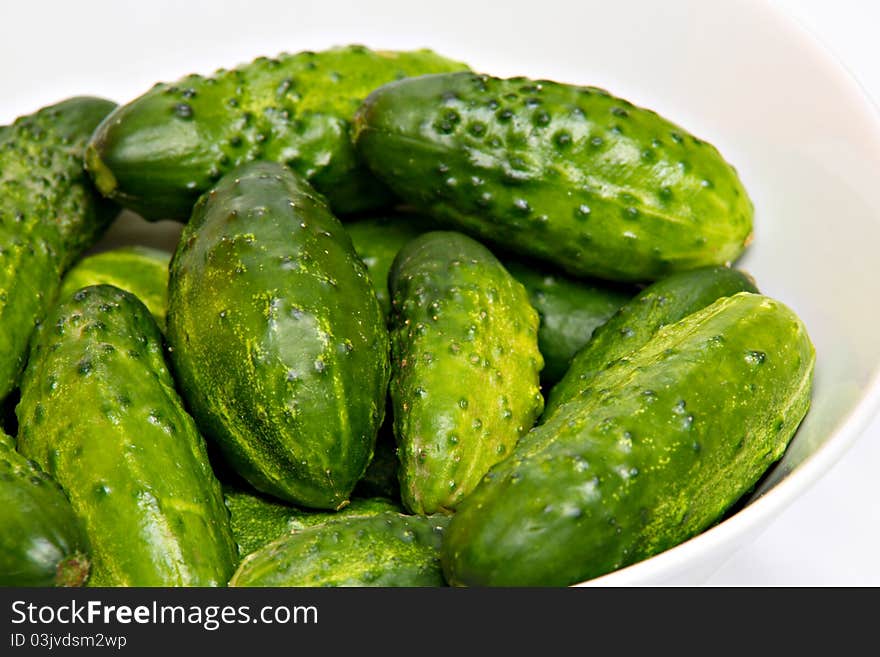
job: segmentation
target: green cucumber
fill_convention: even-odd
[[[16,410],[19,422],[18,445],[24,455],[34,460],[62,486],[84,527],[91,546],[93,566],[90,586],[214,586],[226,583],[236,563],[236,553],[220,488],[210,468],[204,444],[191,417],[185,411],[163,358],[162,335],[146,307],[133,294],[104,285],[85,288],[62,300],[37,331],[23,379],[21,400]]]
[[[491,467],[510,453],[520,436],[531,428],[543,407],[538,375],[544,363],[537,345],[538,317],[524,289],[485,247],[460,233],[435,231],[411,240],[397,255],[389,279],[393,308],[391,323],[392,367],[391,395],[400,468],[401,495],[405,506],[412,512],[422,514],[453,510]]]
[[[16,120],[13,125],[5,127],[0,145],[0,354],[0,399],[4,398],[16,385],[26,358],[28,341],[35,327],[49,310],[56,297],[63,273],[79,255],[96,241],[116,213],[106,202],[97,201],[82,167],[83,148],[94,128],[116,106],[108,100],[78,96]]]
[[[565,585],[590,579],[637,562],[679,544],[714,524],[779,459],[809,407],[815,352],[803,324],[792,311],[779,302],[757,294],[743,292],[720,300],[661,330],[641,348],[600,373],[593,379],[593,394],[570,400],[522,440],[511,457],[492,469],[453,517],[443,545],[444,571],[451,585]]]
[[[232,171],[197,203],[171,264],[167,334],[178,383],[201,429],[218,445],[233,468],[258,490],[306,507],[336,509],[344,505],[371,458],[384,413],[389,371],[387,326],[364,265],[339,221],[330,212],[324,200],[300,177],[277,163],[252,162]]]
[[[454,228],[535,258],[546,260],[574,275],[629,281],[653,280],[671,272],[731,262],[739,256],[752,236],[753,207],[737,174],[715,148],[656,114],[598,89],[523,78],[501,79],[465,72],[421,76],[386,84],[368,96],[355,118],[354,137],[359,151],[373,172],[407,203]]]
[[[419,517],[407,516],[389,510],[370,515],[347,517],[295,531],[273,542],[244,559],[230,582],[230,586],[267,587],[317,586],[428,587],[445,585],[439,562],[439,548],[448,519],[444,516]]]
[[[78,586],[84,584],[89,573],[88,545],[80,524],[61,488],[34,464],[16,452],[10,437],[0,432],[0,561],[0,587],[19,586]]]
[[[79,289],[92,285],[109,284],[132,293],[147,306],[160,328],[164,328],[167,303],[168,268],[171,257],[170,253],[156,249],[140,246],[130,246],[103,252],[83,258],[65,275],[59,294],[61,298],[68,297]]]
[[[572,357],[590,338],[595,328],[602,324],[633,295],[627,288],[593,280],[575,280],[548,269],[538,263],[518,261],[508,257],[503,259],[504,267],[526,288],[532,306],[537,310],[540,319],[538,342],[545,364],[541,374],[542,385],[549,386],[558,381],[566,371]],[[345,226],[358,253],[366,264],[380,302],[387,315],[390,311],[390,300],[388,296],[388,276],[395,256],[405,244],[430,229],[428,220],[416,215],[398,214],[359,220]]]
[[[298,530],[348,516],[372,515],[384,511],[399,511],[399,506],[389,500],[380,498],[352,499],[351,503],[337,512],[327,512],[303,510],[237,487],[226,485],[224,489],[224,499],[230,514],[232,532],[242,558],[282,536]]]
[[[641,348],[665,325],[674,323],[724,297],[741,292],[757,292],[753,279],[742,271],[725,267],[709,267],[672,275],[647,287],[597,330],[587,345],[575,355],[563,378],[549,391],[543,417],[548,418],[563,404],[571,399],[588,393],[596,376],[616,361]]]
[[[540,319],[538,343],[545,364],[541,374],[542,386],[549,387],[558,382],[567,371],[572,358],[591,338],[595,330],[604,323],[624,304],[631,299],[634,293],[621,286],[612,286],[604,282],[593,280],[576,280],[543,267],[536,263],[526,264],[506,258],[503,263],[512,276],[525,287],[532,305],[537,311]]]
[[[424,218],[412,215],[398,214],[400,215],[386,215],[362,219],[345,224],[345,228],[351,239],[355,250],[366,266],[373,284],[376,295],[386,316],[390,315],[391,302],[388,290],[388,277],[395,257],[404,245],[428,230]]]
[[[231,70],[219,70],[211,76],[190,75],[170,84],[157,84],[148,92],[114,112],[97,130],[86,152],[86,164],[100,192],[149,219],[187,219],[195,200],[222,176],[240,164],[255,160],[271,160],[287,165],[327,195],[335,213],[350,213],[386,205],[391,199],[389,191],[372,176],[356,155],[350,139],[351,120],[360,102],[376,87],[404,76],[460,70],[467,67],[427,50],[407,52],[373,51],[361,46],[348,46],[315,53],[282,54],[273,59],[262,57]]]

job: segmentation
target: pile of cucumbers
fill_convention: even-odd
[[[815,354],[804,324],[786,305],[759,293],[750,275],[730,267],[752,239],[753,206],[735,170],[713,146],[658,115],[598,89],[524,78],[496,79],[429,51],[389,52],[353,46],[257,59],[241,67],[157,85],[125,106],[86,96],[67,100],[0,128],[0,399],[0,586],[315,586],[568,585],[609,573],[675,546],[718,522],[782,455],[809,407]],[[89,252],[121,209],[186,223],[174,254],[141,247]]]

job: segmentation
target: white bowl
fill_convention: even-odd
[[[875,262],[880,238],[880,196],[872,192],[880,180],[880,120],[855,83],[801,30],[763,2],[639,1],[509,1],[502,6],[456,0],[420,5],[409,0],[385,0],[357,3],[325,1],[319,3],[251,2],[239,12],[203,14],[194,3],[107,2],[101,17],[62,7],[52,26],[38,21],[40,57],[27,57],[23,66],[4,73],[4,96],[0,101],[0,123],[71,94],[94,93],[127,102],[158,80],[172,80],[190,71],[207,72],[267,54],[355,42],[390,48],[428,47],[468,62],[476,69],[499,75],[526,75],[601,86],[638,104],[652,108],[714,144],[737,167],[756,205],[756,239],[739,265],[754,274],[762,291],[787,303],[803,317],[818,351],[813,406],[785,455],[745,508],[714,528],[665,553],[591,582],[606,585],[699,583],[738,549],[753,538],[843,454],[880,403],[880,342],[878,338],[880,282]],[[135,241],[172,248],[179,227],[166,221],[152,226],[129,216],[112,229],[101,246]],[[21,43],[26,47],[34,9],[20,7]]]

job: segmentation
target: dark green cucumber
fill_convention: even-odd
[[[6,396],[16,384],[25,361],[28,341],[34,329],[54,302],[64,272],[82,252],[98,238],[113,217],[114,211],[104,202],[96,201],[82,163],[84,145],[98,123],[114,108],[115,104],[102,99],[82,97],[70,99],[16,120],[14,124],[5,128],[0,143],[0,355],[0,399]]]
[[[412,215],[399,214],[363,219],[345,224],[345,228],[359,257],[364,261],[373,284],[377,298],[386,316],[390,315],[391,305],[388,289],[388,277],[395,257],[404,245],[429,229],[424,218]]]
[[[408,243],[395,258],[389,282],[393,305],[391,323],[392,369],[391,396],[401,469],[399,473],[403,503],[411,512],[423,514],[453,510],[477,484],[490,467],[508,455],[521,435],[530,429],[543,408],[538,375],[544,363],[537,345],[538,317],[524,289],[485,247],[460,233],[438,231],[425,234]]]
[[[137,99],[117,110],[98,128],[86,154],[86,164],[102,193],[149,219],[187,218],[196,199],[235,166],[251,160],[272,160],[286,165],[305,177],[328,198],[335,212],[348,213],[386,205],[391,198],[386,188],[372,176],[356,155],[350,139],[351,120],[360,102],[376,87],[404,76],[460,70],[467,67],[426,50],[407,52],[373,51],[361,46],[350,46],[314,53],[282,54],[274,59],[260,58],[231,70],[219,70],[212,76],[190,75],[170,84],[159,84]]]
[[[88,548],[86,538],[69,502],[60,487],[34,464],[16,452],[10,437],[0,432],[0,542],[0,587],[15,586],[78,586],[84,584],[89,574]]]
[[[575,355],[563,378],[550,390],[543,417],[548,418],[564,403],[574,398],[588,393],[596,376],[616,361],[641,348],[665,325],[674,323],[724,297],[741,292],[758,292],[750,275],[741,271],[725,267],[710,267],[672,275],[647,287],[597,330],[587,345]]]
[[[389,500],[380,498],[352,499],[351,503],[337,512],[310,511],[297,508],[240,488],[226,485],[224,489],[224,498],[230,514],[232,532],[238,547],[240,556],[243,557],[261,548],[282,536],[298,530],[348,516],[374,515],[383,511],[400,511],[399,506]]]
[[[236,552],[220,487],[209,466],[205,445],[191,417],[186,413],[164,361],[161,333],[146,307],[134,295],[110,286],[95,286],[82,289],[58,305],[36,333],[22,383],[22,397],[17,409],[19,424],[18,448],[59,482],[83,524],[91,546],[93,565],[90,586],[213,586],[225,584],[235,566]]]
[[[752,234],[753,207],[735,171],[712,146],[657,115],[599,89],[521,78],[501,79],[464,72],[422,76],[390,83],[371,93],[357,113],[354,132],[358,149],[373,172],[406,202],[453,227],[527,255],[548,261],[576,275],[619,280],[652,280],[675,271],[730,262],[739,256]]]
[[[494,468],[460,508],[447,533],[443,551],[444,570],[451,584],[473,585],[565,585],[593,578],[639,561],[681,543],[715,523],[782,454],[809,407],[815,353],[802,322],[785,305],[760,295],[745,292],[724,298],[674,324],[664,327],[643,347],[595,377],[594,394],[569,401],[521,441],[511,457]]]
[[[312,587],[348,586],[363,587],[429,587],[445,585],[439,562],[439,551],[443,533],[449,521],[446,516],[416,517],[386,511],[367,516],[353,516],[298,530],[273,542],[244,559],[230,582],[230,586],[271,587],[307,586]]]
[[[305,180],[278,164],[254,162],[234,170],[198,202],[171,264],[167,334],[178,382],[200,427],[219,445],[231,465],[257,489],[302,506],[333,509],[343,506],[369,463],[384,414],[389,370],[387,328],[366,270],[343,227]]]
[[[130,246],[107,251],[83,258],[64,276],[59,297],[64,298],[69,296],[79,289],[92,285],[109,284],[132,293],[147,306],[160,328],[164,329],[167,300],[168,268],[171,257],[170,253],[156,249],[140,246]]]
[[[538,343],[545,364],[541,374],[542,383],[546,388],[558,382],[568,369],[571,359],[591,338],[595,329],[603,324],[624,304],[632,298],[633,292],[623,286],[612,286],[600,281],[576,280],[542,267],[536,263],[525,264],[506,258],[503,263],[513,277],[522,283],[528,293],[531,304],[537,311],[540,319]]]

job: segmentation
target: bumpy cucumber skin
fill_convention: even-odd
[[[236,564],[236,551],[220,487],[210,468],[204,443],[191,417],[186,413],[164,361],[161,333],[146,307],[131,294],[108,285],[83,288],[55,308],[36,334],[22,384],[22,397],[17,409],[20,427],[18,441],[22,453],[36,462],[63,487],[85,529],[91,546],[93,565],[90,586],[224,586]]]
[[[171,254],[165,251],[141,246],[130,246],[107,251],[86,257],[75,264],[67,273],[62,282],[59,298],[67,298],[79,289],[93,285],[108,284],[130,292],[143,302],[153,316],[160,328],[164,329],[167,301],[168,270]]]
[[[457,229],[561,267],[574,275],[633,281],[652,280],[675,271],[730,262],[739,256],[752,234],[753,207],[734,169],[710,145],[655,114],[595,88],[516,78],[506,80],[465,72],[423,76],[388,84],[371,93],[356,115],[354,133],[358,149],[373,172],[406,202]]]
[[[89,574],[88,545],[81,526],[61,488],[34,464],[16,452],[10,437],[0,433],[0,559],[0,586],[78,586],[84,583]]]
[[[167,335],[179,385],[202,430],[219,445],[229,463],[258,490],[302,506],[333,509],[343,506],[371,458],[383,416],[390,368],[387,326],[365,267],[339,221],[329,211],[323,199],[300,177],[276,163],[253,162],[234,170],[199,201],[184,231],[171,265]]]
[[[284,535],[305,528],[346,517],[372,515],[385,511],[403,511],[400,507],[392,501],[380,498],[352,499],[351,503],[337,512],[312,511],[300,509],[277,501],[247,490],[229,485],[224,485],[224,500],[229,511],[232,531],[241,557],[245,557]]]
[[[595,329],[602,325],[633,296],[633,292],[622,286],[611,286],[605,282],[586,280],[575,280],[534,263],[525,264],[505,258],[504,264],[513,277],[522,283],[528,293],[531,304],[537,310],[540,319],[538,343],[545,364],[541,374],[542,386],[549,387],[559,381],[568,369],[571,359],[591,338]]]
[[[0,144],[0,354],[0,398],[5,397],[15,386],[25,361],[28,341],[34,329],[55,300],[63,273],[83,251],[95,242],[113,217],[115,211],[104,201],[97,200],[82,166],[83,149],[94,128],[116,106],[112,102],[98,98],[76,97],[43,109],[4,128]]]
[[[398,214],[367,218],[344,224],[359,257],[364,261],[372,281],[376,295],[386,316],[390,316],[391,304],[388,288],[388,278],[394,259],[403,246],[428,230],[428,224],[421,216]]]
[[[581,395],[588,394],[596,377],[610,365],[642,347],[665,325],[672,324],[724,297],[743,292],[758,292],[753,279],[742,271],[725,267],[709,267],[671,275],[647,287],[627,304],[623,305],[613,317],[597,329],[588,344],[575,355],[563,377],[549,392],[543,418],[548,418],[564,403]]]
[[[815,353],[803,324],[786,306],[760,295],[744,292],[719,301],[658,332],[651,342],[593,379],[594,394],[567,403],[521,441],[513,455],[493,469],[460,508],[447,533],[443,550],[444,571],[450,583],[462,585],[564,585],[593,578],[659,553],[699,533],[718,520],[782,454],[809,406]]]
[[[502,261],[509,273],[525,287],[532,305],[538,311],[540,322],[538,336],[539,348],[544,358],[544,368],[541,373],[542,384],[547,387],[557,382],[567,370],[570,360],[590,338],[594,330],[614,314],[635,293],[626,286],[613,286],[599,280],[576,280],[549,269],[536,262],[524,262],[505,257]],[[390,313],[390,299],[388,295],[388,276],[395,256],[405,244],[433,228],[430,221],[421,216],[409,214],[397,214],[359,220],[345,225],[357,252],[366,264],[381,304],[386,313]]]
[[[439,547],[449,518],[445,516],[406,516],[389,510],[366,516],[351,516],[296,531],[275,541],[244,559],[230,582],[230,586],[275,587],[309,586],[322,587],[348,586],[361,587],[432,587],[445,585],[439,561]]]
[[[393,306],[391,322],[392,368],[391,396],[394,413],[394,428],[401,465],[399,475],[403,504],[413,513],[426,514],[453,510],[477,484],[490,467],[508,455],[520,437],[531,428],[543,407],[538,375],[544,363],[537,344],[538,317],[524,289],[485,247],[461,233],[437,231],[425,234],[406,244],[394,261],[389,282]]]
[[[219,70],[212,76],[189,75],[172,84],[157,84],[150,91],[113,113],[98,129],[86,152],[86,165],[102,193],[149,219],[186,219],[199,195],[214,185],[221,176],[242,163],[254,160],[274,160],[290,167],[327,195],[335,213],[349,213],[384,206],[392,199],[387,189],[372,176],[356,154],[350,139],[351,120],[360,102],[376,87],[404,76],[460,70],[468,68],[427,50],[408,52],[372,51],[361,46],[348,46],[315,53],[282,54],[274,59],[262,57],[231,70]]]

